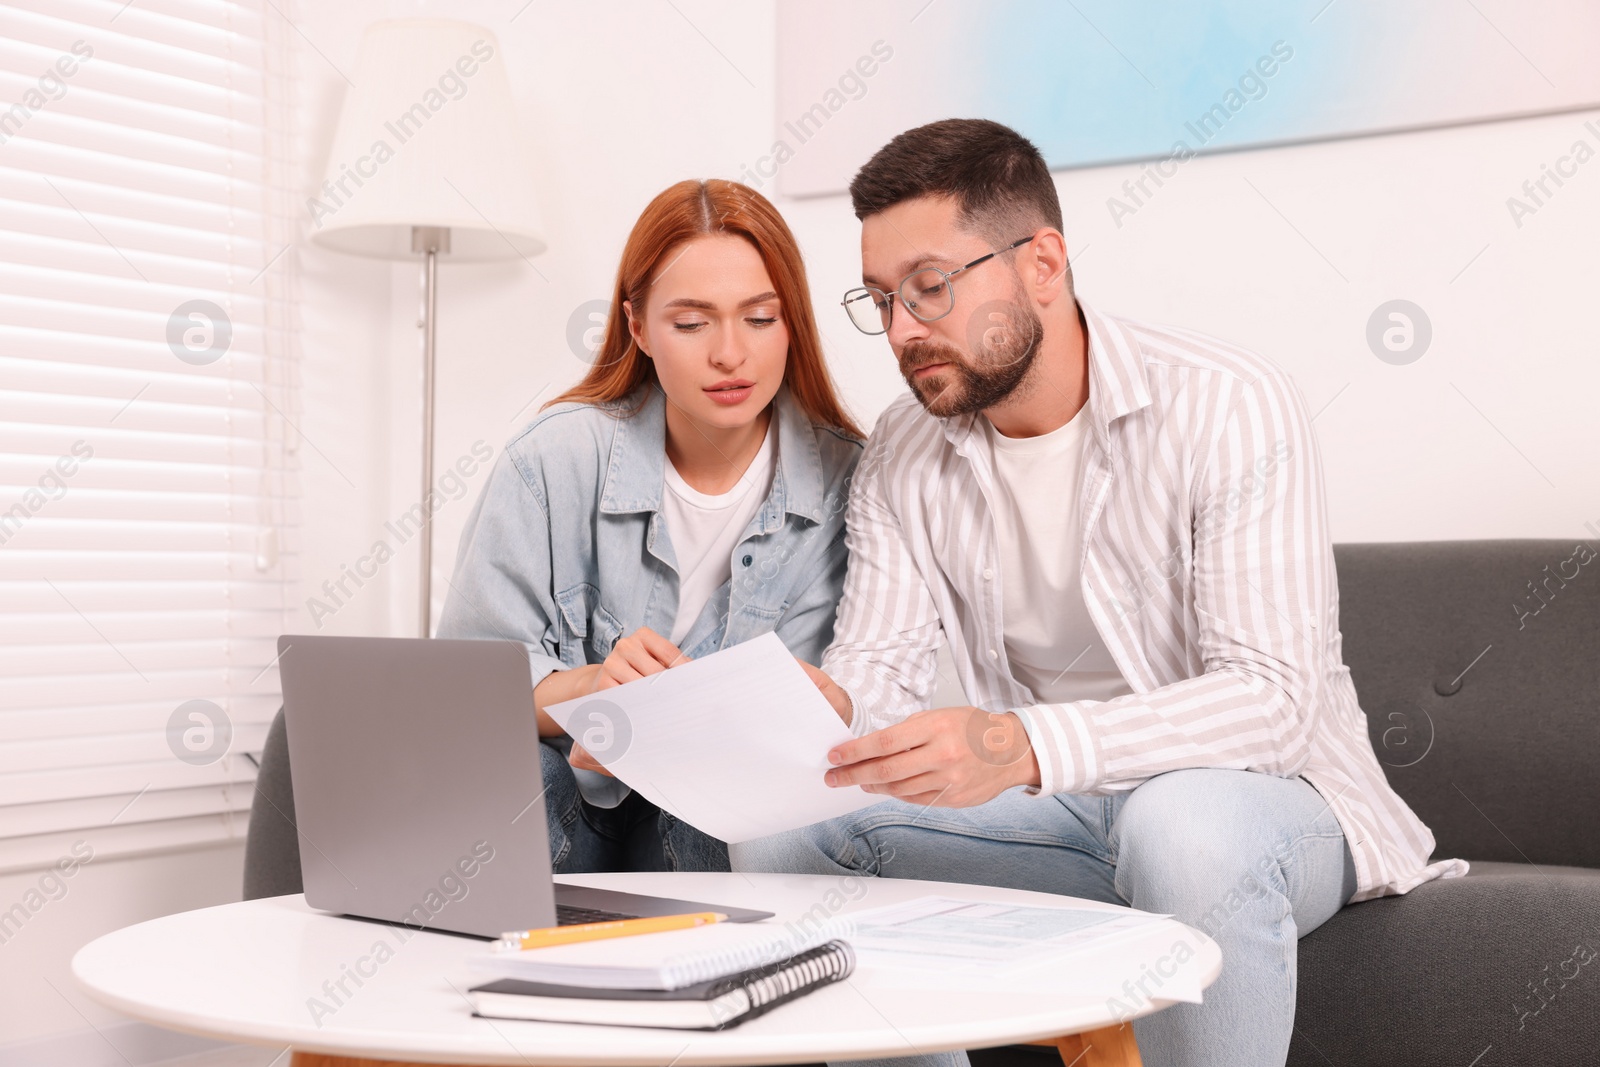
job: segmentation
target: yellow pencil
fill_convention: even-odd
[[[517,951],[689,928],[725,921],[728,917],[722,913],[706,912],[571,925],[504,933],[491,947],[496,952]]]

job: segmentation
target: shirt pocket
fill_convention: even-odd
[[[558,594],[557,599],[561,620],[563,650],[582,648],[583,654],[582,663],[599,663],[605,659],[622,635],[623,625],[610,611],[601,604],[598,589],[587,583],[580,583]]]

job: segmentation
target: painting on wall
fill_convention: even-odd
[[[778,6],[778,111],[774,142],[767,153],[745,163],[740,179],[794,197],[843,191],[855,170],[895,133],[943,117],[986,117],[1010,124],[1035,141],[1054,170],[1141,160],[1186,159],[1200,153],[1600,107],[1600,68],[1591,53],[1600,36],[1600,5],[1588,0],[1544,0],[1535,7],[1508,0],[995,0],[981,4],[959,0],[812,0]]]

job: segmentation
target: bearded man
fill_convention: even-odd
[[[1199,1005],[1181,1004],[1138,1018],[1134,1029],[1147,1067],[1283,1065],[1293,1029],[1297,940],[1346,905],[1466,871],[1459,859],[1429,863],[1434,837],[1385,781],[1341,650],[1337,589],[1320,458],[1305,402],[1286,371],[1260,355],[1195,332],[1113,318],[1076,300],[1056,189],[1036,147],[997,122],[948,119],[898,135],[862,168],[849,189],[861,228],[863,283],[843,303],[858,329],[885,337],[911,390],[879,418],[851,488],[847,517],[848,573],[833,640],[813,678],[855,735],[831,752],[827,783],[884,794],[886,801],[855,814],[731,848],[735,870],[925,878],[1047,891],[1171,914],[1219,943],[1224,968]],[[970,706],[931,708],[939,647],[948,644]],[[966,1063],[960,1052],[905,1063]]]

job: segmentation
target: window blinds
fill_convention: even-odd
[[[289,33],[284,0],[0,0],[0,632],[0,870],[56,862],[82,839],[100,856],[242,836],[252,793],[254,759],[279,700],[274,644],[290,616],[296,525],[294,261],[287,136]]]

